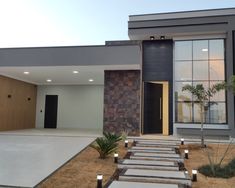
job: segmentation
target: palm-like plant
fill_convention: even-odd
[[[226,89],[232,90],[232,91],[235,96],[235,75],[233,75],[230,79],[226,86],[228,88]]]
[[[117,149],[118,144],[113,142],[109,140],[104,137],[101,137],[96,139],[95,144],[92,144],[91,147],[98,151],[101,159],[105,159],[108,155],[116,151]]]
[[[205,119],[205,113],[206,113],[208,109],[210,104],[209,101],[210,97],[212,97],[219,91],[225,88],[225,82],[221,82],[223,83],[218,83],[207,89],[206,90],[202,84],[197,84],[196,86],[188,85],[190,84],[185,85],[182,89],[182,91],[187,91],[191,93],[195,99],[199,104],[200,112],[201,133],[201,147],[205,147],[204,140],[203,127]]]
[[[91,147],[98,151],[101,159],[104,159],[109,155],[117,150],[118,144],[118,140],[119,142],[122,138],[119,136],[115,134],[109,133],[104,133],[104,137],[101,137],[96,139],[94,144],[91,145]]]
[[[104,133],[104,137],[108,140],[112,142],[116,142],[115,143],[122,140],[121,136],[115,134],[109,133]]]

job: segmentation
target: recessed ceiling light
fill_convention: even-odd
[[[209,49],[205,48],[201,50],[204,52],[207,52],[208,50]]]
[[[78,74],[79,72],[75,70],[73,72],[74,74]]]
[[[50,79],[45,80],[48,82],[52,82],[52,80]]]
[[[94,80],[93,79],[89,79],[89,82],[93,82]]]
[[[22,72],[27,75],[28,74],[30,73],[27,71]]]

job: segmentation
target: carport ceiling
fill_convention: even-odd
[[[104,85],[104,70],[136,70],[140,69],[139,65],[106,65],[104,66],[64,66],[30,67],[0,67],[0,75],[10,77],[19,80],[31,83],[38,85],[85,85],[89,84],[94,85]],[[78,71],[78,73],[74,75],[73,71]],[[94,81],[90,83],[89,79],[93,79]],[[52,82],[46,82],[49,78]],[[29,72],[29,74],[24,74],[24,72]]]

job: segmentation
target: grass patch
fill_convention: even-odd
[[[208,163],[208,165],[204,165],[200,167],[198,168],[200,169],[198,169],[200,173],[204,174],[205,176],[214,177],[225,178],[229,178],[235,176],[235,157],[233,160],[228,163],[228,164],[223,167],[218,166],[220,165],[215,165],[214,168],[214,172],[213,172],[211,167]]]

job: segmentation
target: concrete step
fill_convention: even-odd
[[[177,163],[175,162],[158,161],[142,160],[134,160],[126,159],[124,160],[119,162],[118,167],[118,168],[125,169],[144,169],[161,170],[175,170],[175,171],[179,170],[179,167]]]
[[[136,156],[132,155],[131,154],[130,159],[137,160],[146,160],[161,161],[167,161],[178,162],[183,163],[184,161],[184,159],[182,158],[160,158],[148,156]]]
[[[135,139],[134,141],[138,143],[141,142],[155,143],[170,144],[177,145],[181,144],[181,140],[180,139],[178,140],[167,140],[153,139]]]
[[[158,148],[161,147],[159,148],[163,147],[166,148],[170,148],[174,149],[175,148],[179,148],[179,145],[161,144],[160,142],[159,144],[155,143],[141,142],[139,142],[135,144],[135,146],[146,147],[154,147]]]
[[[176,141],[182,139],[177,137],[172,137],[170,138],[169,136],[165,136],[162,138],[157,137],[157,136],[154,138],[148,138],[140,137],[128,136],[128,139],[139,140],[148,140],[146,141],[151,140],[158,140],[162,141],[160,140],[165,141]]]
[[[119,181],[114,181],[110,184],[109,188],[121,188],[119,187],[124,188],[178,188],[180,187],[176,184],[168,184],[152,183],[147,183],[135,182]]]
[[[144,182],[151,183],[149,182],[162,183],[170,183],[181,184],[191,186],[191,181],[189,176],[182,171],[169,171],[155,170],[151,170],[133,169],[127,169],[126,171],[121,174],[120,173],[119,180],[124,181],[129,181]]]
[[[144,149],[134,149],[132,148],[127,151],[130,152],[139,152],[143,153],[141,152],[148,153],[160,153],[171,154],[175,154],[177,153],[173,150],[168,151],[166,150],[162,150],[154,149],[156,150],[151,149],[150,151],[147,147]]]
[[[130,149],[142,150],[149,149],[147,150],[151,150],[166,151],[175,151],[175,149],[174,148],[164,147],[144,147],[138,146],[134,146]]]
[[[125,164],[136,164],[147,165],[151,165],[166,166],[177,166],[179,165],[175,162],[171,162],[167,161],[166,162],[160,161],[156,161],[140,160],[135,160],[125,159],[121,161],[120,162],[120,163]]]
[[[165,146],[166,145],[176,146],[180,145],[174,142],[164,142],[150,141],[138,141],[134,143],[141,144],[156,145],[161,145]]]
[[[182,157],[178,154],[176,154],[172,153],[174,154],[168,153],[147,153],[139,152],[135,152],[131,155],[136,156],[140,156],[149,157],[164,158],[180,158]]]
[[[182,138],[172,137],[165,137],[165,136],[161,138],[157,138],[151,139],[151,138],[135,137],[128,137],[129,140],[138,141],[151,141],[149,142],[153,141],[162,142],[160,141],[165,142],[175,142],[180,144],[181,143],[180,140]],[[219,143],[223,144],[230,143],[231,140],[223,139],[220,140],[216,139],[205,139],[205,142],[208,143]],[[185,144],[192,143],[200,143],[201,141],[201,139],[199,138],[184,138],[184,140]],[[235,145],[235,142],[234,143]]]

